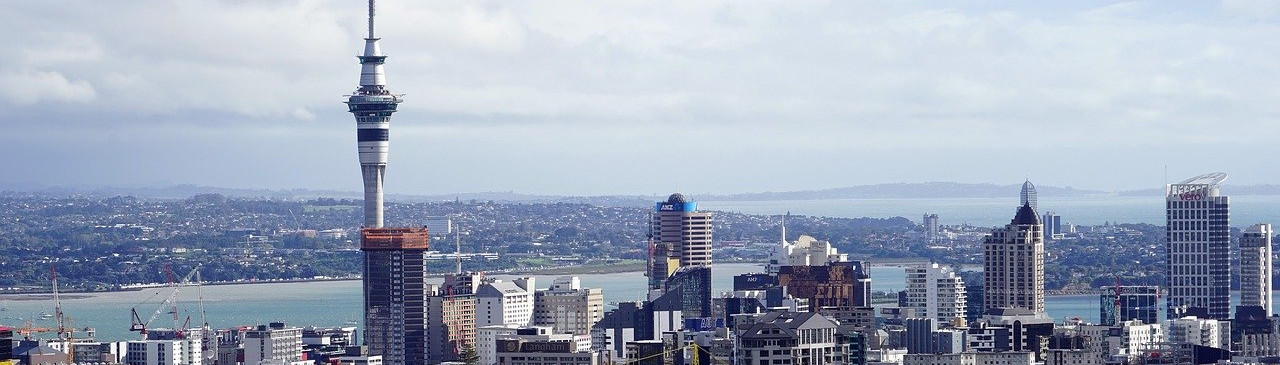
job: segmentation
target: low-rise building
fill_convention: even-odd
[[[748,321],[739,321],[736,329],[739,345],[734,357],[742,364],[779,364],[783,363],[796,364],[843,364],[847,359],[848,345],[837,342],[837,323],[817,313],[773,312],[756,316]]]
[[[579,277],[561,277],[554,280],[549,289],[536,291],[535,295],[534,318],[534,325],[541,326],[552,326],[555,333],[590,334],[592,326],[604,317],[604,302],[602,288],[582,288]]]

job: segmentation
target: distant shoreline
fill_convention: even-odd
[[[630,273],[643,273],[644,262],[634,263],[628,263],[609,265],[589,265],[485,271],[486,274],[505,275],[576,275]],[[205,286],[238,285],[301,283],[342,281],[361,281],[358,275],[338,277],[259,280],[248,280],[205,282],[199,284]],[[167,284],[149,283],[147,284],[130,284],[116,290],[94,291],[72,291],[59,293],[60,299],[85,299],[93,297],[98,294],[139,291],[167,287]],[[0,293],[0,301],[26,301],[53,300],[53,295],[51,291],[41,291],[39,292]],[[444,277],[448,273],[427,273],[428,277]],[[184,286],[196,286],[189,284]]]
[[[494,275],[539,275],[543,276],[560,275],[588,275],[644,273],[645,262],[631,262],[622,264],[573,266],[487,271],[484,273]],[[357,281],[362,280],[357,276],[345,277],[267,280],[255,281],[226,281],[201,283],[209,286],[304,283],[318,282]],[[68,292],[59,294],[60,298],[65,300],[86,299],[106,293],[138,291],[166,287],[164,284],[148,285],[150,284],[116,290],[93,292]],[[53,300],[52,292],[33,292],[29,293],[0,293],[0,301],[28,301]],[[904,258],[880,261],[863,260],[873,267],[910,267],[929,264],[929,260]],[[1045,290],[1046,296],[1075,296],[1100,294],[1101,290],[1094,289],[1077,289],[1075,290]],[[762,262],[726,262],[725,264],[765,264]],[[444,277],[446,273],[430,273],[427,277]]]

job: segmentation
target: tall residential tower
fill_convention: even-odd
[[[389,152],[389,124],[391,115],[395,112],[398,104],[403,101],[402,95],[392,94],[386,87],[386,81],[383,67],[386,57],[381,52],[374,31],[374,0],[369,0],[368,32],[363,53],[358,58],[362,67],[359,86],[346,102],[357,123],[358,152],[364,188],[364,228],[381,228],[383,224],[383,181]]]
[[[1194,177],[1166,187],[1166,286],[1168,290],[1166,301],[1168,318],[1179,318],[1186,315],[1193,315],[1202,318],[1229,320],[1230,278],[1231,271],[1229,253],[1230,246],[1229,227],[1228,197],[1219,194],[1219,185],[1228,177],[1222,173],[1211,173]]]
[[[1011,308],[1021,308],[1037,313],[1044,313],[1044,244],[1043,227],[1037,214],[1031,205],[1035,199],[1027,200],[1025,187],[1022,202],[1009,226],[993,230],[991,234],[984,239],[984,273],[983,304],[984,312],[994,309]]]
[[[1255,306],[1260,307],[1267,317],[1272,316],[1272,242],[1273,232],[1270,224],[1255,224],[1244,231],[1240,240],[1240,276],[1241,306]]]
[[[906,268],[907,293],[906,302],[904,307],[917,309],[917,316],[933,319],[935,323],[948,323],[956,319],[964,319],[967,307],[965,285],[963,280],[953,269],[934,263],[927,266]]]

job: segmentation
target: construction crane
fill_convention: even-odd
[[[1123,317],[1122,313],[1123,309],[1123,305],[1122,296],[1123,289],[1121,285],[1121,279],[1118,274],[1115,278],[1115,285],[1114,289],[1115,293],[1114,310],[1114,325],[1119,327]]]
[[[163,301],[159,305],[147,320],[143,321],[137,311],[137,308],[131,308],[131,326],[130,331],[139,332],[141,336],[145,339],[148,330],[148,326],[168,307],[174,322],[174,330],[178,332],[179,337],[183,337],[184,329],[177,328],[178,324],[177,296],[182,286],[188,284],[193,277],[197,275],[200,266],[198,263],[196,267],[179,281],[175,281],[171,268],[166,265],[166,274],[169,278],[169,282],[167,286],[171,288],[169,296]]]
[[[75,364],[74,357],[74,333],[73,318],[68,315],[65,319],[66,328],[65,337],[67,360],[67,364]],[[59,328],[60,333],[58,337],[62,337],[63,328]],[[59,322],[60,327],[63,325],[62,318]]]
[[[16,329],[16,332],[24,337],[24,339],[29,340],[32,333],[37,333],[50,332],[54,329],[43,327],[34,327],[32,320],[27,320],[24,326]]]
[[[52,291],[55,307],[55,316],[57,327],[57,333],[58,338],[62,338],[67,329],[65,322],[64,314],[61,307],[60,300],[56,268],[54,265],[50,267],[52,287]]]

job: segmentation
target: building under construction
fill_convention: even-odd
[[[366,228],[361,231],[361,249],[364,253],[363,272],[363,291],[365,307],[365,342],[371,355],[381,355],[386,363],[409,364],[427,364],[425,347],[420,344],[426,343],[426,312],[425,301],[426,293],[424,256],[429,247],[429,235],[426,228]]]

